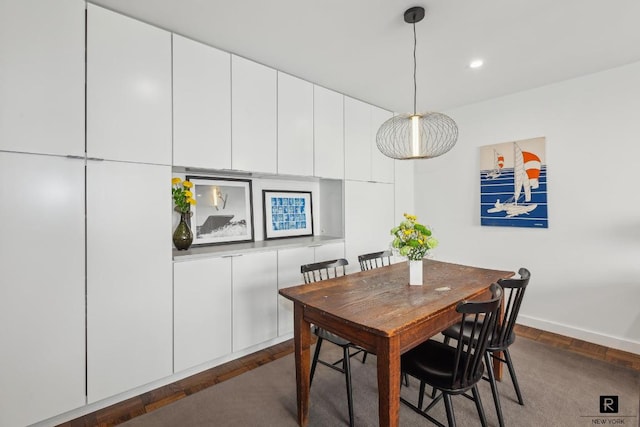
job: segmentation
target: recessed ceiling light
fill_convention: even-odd
[[[470,68],[474,69],[482,67],[483,63],[483,60],[479,59],[477,59],[472,61],[471,61],[469,65]]]

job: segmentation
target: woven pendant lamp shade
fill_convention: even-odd
[[[385,156],[397,159],[413,159],[434,158],[446,153],[455,145],[458,135],[458,128],[454,120],[448,116],[437,112],[415,114],[402,114],[394,116],[382,124],[376,135],[376,143],[378,148]]]
[[[421,21],[425,15],[424,8],[417,6],[406,10],[404,14],[404,21],[413,25],[414,41],[413,57],[414,61],[414,113],[396,115],[383,123],[376,134],[376,144],[380,152],[388,157],[401,160],[410,159],[421,159],[438,157],[452,149],[458,139],[458,128],[454,120],[446,115],[436,112],[416,113],[417,86],[416,77],[416,47],[417,41],[415,27],[415,23]]]

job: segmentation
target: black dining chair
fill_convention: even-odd
[[[418,345],[401,356],[401,367],[402,371],[420,380],[418,404],[416,405],[401,397],[402,402],[438,426],[445,426],[428,413],[440,400],[444,400],[448,423],[452,427],[456,425],[451,398],[452,395],[461,395],[474,401],[483,427],[487,425],[486,418],[477,386],[485,370],[483,359],[494,326],[498,317],[503,292],[501,286],[495,283],[490,286],[491,298],[483,301],[464,301],[457,304],[456,311],[462,315],[461,322],[469,325],[469,340],[459,340],[456,347],[431,339]],[[426,408],[422,410],[425,393],[425,385],[429,385],[439,393]],[[472,395],[467,394],[470,389]]]
[[[516,337],[514,329],[525,291],[530,279],[530,270],[521,267],[518,272],[519,278],[502,279],[497,281],[504,290],[505,298],[501,311],[502,313],[491,332],[485,355],[485,363],[487,367],[487,375],[483,378],[490,382],[492,393],[500,427],[504,427],[504,422],[498,390],[493,368],[493,361],[497,360],[506,363],[508,368],[519,404],[524,405],[522,396],[509,350],[509,346],[514,342]],[[445,337],[444,343],[448,343],[450,339],[459,339],[462,332],[464,342],[470,339],[471,324],[461,322],[449,328],[442,332]],[[505,358],[499,356],[501,352]]]
[[[360,255],[358,256],[358,260],[360,265],[361,271],[369,270],[375,268],[377,268],[391,264],[391,259],[392,253],[388,250],[383,251],[375,252]]]
[[[345,375],[347,393],[349,417],[349,425],[354,426],[353,404],[351,376],[350,359],[358,354],[362,353],[366,356],[366,351],[347,340],[333,333],[313,325],[313,333],[317,336],[317,340],[311,367],[310,376],[310,386],[312,382],[318,362]],[[305,284],[321,281],[345,275],[348,262],[345,258],[303,265],[301,267],[301,272],[303,276]],[[340,347],[343,352],[342,358],[334,362],[328,362],[319,358],[322,344],[325,340]]]

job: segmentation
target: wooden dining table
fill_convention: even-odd
[[[311,324],[321,327],[351,341],[377,356],[378,409],[380,426],[397,426],[399,422],[400,384],[400,355],[461,320],[455,308],[461,301],[479,299],[488,295],[489,286],[500,279],[513,276],[514,272],[489,269],[425,259],[423,263],[423,285],[409,285],[409,269],[407,263],[403,262],[318,282],[281,289],[280,294],[294,303],[294,336],[298,424],[305,427],[308,423],[309,407]]]

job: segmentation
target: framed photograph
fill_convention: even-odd
[[[263,190],[264,228],[264,240],[305,236],[313,236],[313,228],[312,193],[307,191]]]
[[[194,236],[193,245],[205,245],[247,242],[254,241],[252,198],[252,185],[251,180],[195,176],[186,176],[187,180],[194,184],[192,191],[197,203],[191,207],[192,213],[191,223]]]

